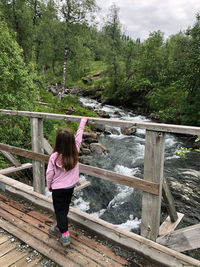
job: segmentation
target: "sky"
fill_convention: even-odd
[[[185,31],[189,26],[193,26],[196,20],[196,16],[197,12],[200,12],[200,0],[96,0],[97,5],[101,8],[100,15],[101,18],[105,17],[109,10],[109,8],[114,2],[119,9],[120,9],[119,13],[120,21],[126,34],[135,40],[138,38],[144,40],[148,38],[150,32],[160,30],[164,33],[164,37],[167,38],[171,35],[178,33],[180,30]]]

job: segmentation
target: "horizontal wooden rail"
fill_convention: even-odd
[[[3,169],[0,170],[0,174],[4,174],[4,175],[18,172],[19,171],[24,170],[30,168],[32,168],[32,164],[30,163],[26,163],[24,164],[20,165],[22,166],[16,167],[14,166]]]
[[[188,134],[195,135],[200,135],[200,127],[189,126],[179,125],[167,124],[159,123],[145,122],[125,121],[121,120],[111,119],[95,118],[91,117],[87,119],[89,123],[104,124],[112,126],[125,127],[135,127],[141,129],[145,129],[155,131],[167,132],[172,133]],[[79,122],[81,118],[81,116],[66,115],[50,113],[34,112],[24,111],[10,110],[0,109],[0,114],[14,115],[31,117],[34,118],[41,118],[52,119],[70,121],[74,121]]]
[[[92,176],[104,179],[110,181],[120,184],[135,188],[152,194],[157,195],[158,195],[159,191],[159,184],[143,180],[144,179],[136,178],[137,177],[123,175],[112,171],[110,171],[103,169],[82,164],[79,164],[80,168],[80,172]]]
[[[49,157],[48,155],[45,155],[41,153],[37,153],[29,150],[23,149],[16,147],[8,145],[7,145],[0,143],[0,150],[3,150],[8,152],[13,153],[20,156],[30,159],[35,160],[42,162],[48,163]]]
[[[156,183],[148,181],[138,178],[124,175],[120,174],[110,171],[94,167],[88,165],[80,164],[80,172],[86,174],[99,178],[100,178],[114,182],[120,184],[128,186],[156,195],[158,195],[159,191],[159,185]],[[13,146],[7,145],[0,143],[0,150],[1,150],[16,154],[20,156],[39,161],[43,162],[48,163],[49,157],[50,156],[46,155],[19,148]]]

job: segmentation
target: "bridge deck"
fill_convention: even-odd
[[[117,267],[129,265],[129,262],[125,259],[114,254],[111,249],[105,246],[97,240],[86,235],[84,235],[84,231],[79,229],[74,230],[72,224],[70,227],[71,239],[71,243],[69,247],[65,248],[62,247],[56,237],[49,236],[48,231],[49,228],[55,221],[53,214],[40,209],[21,199],[21,200],[9,196],[5,194],[0,193],[0,227],[32,247],[45,256],[61,266],[115,266]],[[0,266],[27,266],[25,259],[27,255],[22,253],[20,256],[15,249],[10,241],[10,251],[11,255],[6,256],[4,252],[0,254]],[[0,235],[0,243],[2,238],[2,246],[6,246],[3,243],[9,241]],[[4,265],[8,256],[12,263],[8,265]],[[24,265],[21,263],[25,261]]]

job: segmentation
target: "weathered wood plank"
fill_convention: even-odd
[[[5,255],[16,247],[17,246],[13,243],[11,243],[9,239],[7,241],[2,243],[1,245],[0,243],[0,257],[4,256]]]
[[[198,224],[196,225],[191,226],[181,229],[177,230],[163,236],[160,236],[157,240],[158,243],[177,251],[181,252],[195,249],[200,248],[200,224]]]
[[[170,215],[170,219],[172,223],[177,221],[178,217],[174,203],[174,202],[169,186],[165,177],[163,177],[163,182],[162,193],[164,201],[165,202],[168,213]]]
[[[200,133],[200,127],[188,126],[181,125],[165,124],[161,123],[143,122],[137,122],[136,125],[137,128],[149,130],[153,131],[157,131],[169,133],[178,133],[182,134],[199,135]]]
[[[151,193],[152,194],[158,195],[159,190],[159,186],[158,183],[155,183],[150,181],[146,181],[140,178],[123,175],[118,173],[86,165],[79,163],[79,168],[81,173],[84,173],[95,177],[100,178],[128,186]],[[39,153],[38,153],[23,149],[7,145],[0,143],[0,149],[7,151],[13,151],[11,152],[27,158],[36,160],[41,161],[47,163],[50,156]]]
[[[6,151],[13,153],[26,158],[43,162],[48,163],[49,157],[48,155],[45,155],[41,153],[37,153],[30,150],[28,150],[12,146],[8,145],[7,145],[0,143],[0,149]]]
[[[139,253],[143,256],[149,259],[157,262],[161,265],[172,267],[187,267],[196,266],[200,267],[200,261],[194,259],[185,255],[163,246],[157,243],[143,237],[127,231],[109,223],[102,220],[94,217],[86,213],[71,207],[70,206],[69,218],[73,223],[77,223],[87,228],[91,231],[93,231],[119,244],[135,251]],[[18,186],[18,189],[9,186],[5,188],[8,192],[12,192],[20,195],[20,192],[22,192],[22,196],[28,200],[42,207],[53,211],[52,201],[51,199],[36,192],[29,193],[29,192],[26,193],[21,190],[21,186]],[[44,249],[46,252],[48,258],[48,247],[46,251],[45,247]],[[18,231],[19,236],[24,234]],[[8,231],[9,228],[3,228]],[[1,178],[4,175],[0,175]],[[5,227],[8,225],[5,223]],[[10,229],[12,232],[12,227]],[[1,222],[0,225],[1,228]]]
[[[84,252],[84,247],[83,247],[81,252],[80,246],[78,250],[74,244],[73,246],[73,240],[71,241],[70,248],[68,246],[67,251],[67,255],[66,252],[66,248],[62,247],[58,240],[54,238],[50,237],[48,233],[43,231],[45,229],[37,227],[32,227],[31,222],[31,217],[26,215],[19,217],[20,212],[19,210],[16,214],[13,214],[19,216],[18,217],[14,216],[12,214],[1,208],[0,209],[0,213],[1,217],[7,221],[8,223],[12,223],[12,225],[17,227],[20,230],[24,231],[29,234],[29,240],[34,239],[36,238],[38,241],[43,242],[50,248],[51,248],[58,253],[60,257],[61,257],[66,255],[65,259],[65,261],[69,261],[67,260],[73,261],[78,264],[82,266],[98,266],[97,261],[88,254],[85,256]],[[59,263],[58,259],[53,258],[55,262]],[[102,259],[102,257],[100,257],[100,262]],[[43,225],[44,228],[48,227]],[[12,209],[12,213],[13,211],[15,209]],[[40,249],[39,252],[41,252]]]
[[[161,225],[159,229],[159,236],[167,234],[171,232],[173,232],[180,222],[184,216],[184,214],[180,213],[176,214],[178,215],[178,217],[176,221],[172,223],[169,215],[166,219]]]
[[[44,137],[43,142],[44,151],[49,155],[53,152],[53,149],[46,138],[45,139]]]
[[[91,185],[91,182],[89,181],[82,181],[74,188],[74,192],[81,190]]]
[[[158,183],[160,186],[159,191],[159,195],[157,196],[144,192],[143,191],[142,206],[142,213],[141,234],[143,237],[148,238],[155,241],[158,235],[160,223],[160,213],[161,207],[162,187],[163,173],[164,163],[164,145],[165,133],[149,131],[147,131],[146,134],[145,152],[144,163],[144,178],[145,180]]]
[[[26,252],[20,252],[15,250],[17,249],[15,249],[11,250],[11,251],[0,258],[0,266],[11,266],[9,265],[13,264],[20,259],[24,257],[25,253]]]
[[[3,155],[15,166],[17,167],[21,166],[21,163],[16,159],[15,159],[11,153],[4,151],[2,151],[0,150]]]
[[[9,240],[9,239],[7,235],[4,235],[0,237],[0,245]]]
[[[21,240],[32,247],[33,248],[37,250],[42,254],[48,258],[56,262],[62,266],[68,266],[73,267],[77,266],[77,267],[81,265],[79,265],[69,259],[66,260],[66,256],[62,255],[53,249],[54,248],[49,247],[43,242],[33,237],[33,236],[30,238],[29,234],[9,222],[2,219],[0,219],[0,227],[1,227]]]
[[[6,175],[7,174],[13,173],[29,168],[33,167],[32,166],[32,164],[30,163],[26,163],[24,164],[23,164],[19,167],[10,167],[3,169],[0,170],[0,174]]]
[[[110,249],[109,249],[104,246],[102,246],[104,249],[103,253],[99,243],[95,241],[90,239],[82,234],[77,233],[70,228],[71,240],[70,249],[73,249],[77,251],[85,257],[91,259],[99,264],[99,266],[107,266],[109,265],[119,267],[125,264],[128,264],[128,261],[120,257],[118,257],[112,253]],[[24,213],[24,209],[27,206],[21,203],[19,207],[17,200],[12,200],[12,198],[6,202],[1,203],[0,208],[0,213],[4,210],[1,215],[6,214],[5,218],[9,218],[12,222],[15,217],[25,222],[30,226],[33,226],[40,230],[39,234],[40,240],[45,241],[46,235],[43,235],[48,233],[49,226],[54,224],[56,222],[51,220],[46,215],[42,214],[35,209],[29,212]],[[62,252],[64,250],[60,246],[55,240],[51,240],[51,245],[56,249]],[[37,229],[36,232],[30,231],[33,236],[38,238]],[[95,249],[95,246],[98,246],[99,244],[100,251]],[[21,225],[21,221],[19,225],[18,223],[15,225],[19,226]],[[10,218],[9,213],[12,214]],[[23,229],[26,230],[25,226]],[[102,254],[105,254],[103,257]],[[50,221],[50,225],[49,225],[49,221]],[[87,243],[90,242],[90,244]],[[48,225],[47,224],[48,221]]]
[[[42,119],[35,118],[31,118],[31,134],[32,138],[31,139],[32,145],[32,149],[35,153],[36,152],[43,154],[44,153],[43,144],[43,123]],[[37,160],[33,160],[33,186],[35,191],[41,193],[45,194],[45,168],[44,164]]]
[[[88,166],[90,165],[85,165],[80,163],[79,165],[80,173],[88,174],[89,175],[100,178],[120,184],[132,187],[143,191],[148,192],[152,194],[158,195],[159,189],[158,183],[150,182],[151,181],[146,181],[142,179],[125,175],[120,174],[115,172],[102,169],[96,167]]]
[[[200,135],[200,127],[188,126],[181,125],[165,124],[161,123],[143,122],[126,121],[111,119],[96,118],[90,117],[88,120],[89,123],[93,123],[104,124],[113,126],[126,127],[131,127],[135,126],[136,128],[149,130],[156,131],[167,132],[176,133],[187,134],[196,135]],[[0,109],[0,114],[14,115],[31,117],[40,118],[52,119],[70,121],[74,121],[79,122],[81,118],[80,116],[66,115],[50,113],[35,112],[21,111],[12,110]]]
[[[67,121],[80,122],[80,121],[82,117],[81,116],[67,115],[58,114],[52,113],[32,112],[26,111],[6,110],[0,109],[0,114],[14,115],[31,117],[34,118],[43,118],[48,119],[63,120]],[[107,125],[123,127],[131,127],[135,126],[135,122],[125,121],[120,120],[116,120],[112,119],[113,120],[108,119],[96,118],[90,117],[89,120],[90,123],[107,124]]]
[[[10,267],[35,267],[40,266],[39,262],[41,261],[41,258],[36,258],[31,260],[31,262],[26,259],[28,258],[27,255],[24,256],[24,257],[14,263],[9,266]]]

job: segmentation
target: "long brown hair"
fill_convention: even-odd
[[[67,171],[68,171],[74,168],[78,162],[78,151],[76,146],[74,134],[67,129],[63,128],[64,129],[59,130],[58,135],[57,133],[56,140],[54,150],[54,152],[56,152],[60,155],[62,155],[62,167]],[[55,160],[55,164],[58,158],[58,156]]]

